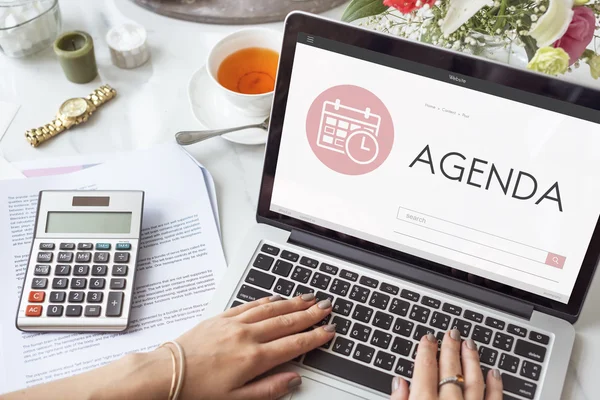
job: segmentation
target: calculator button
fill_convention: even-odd
[[[85,297],[85,293],[80,291],[73,291],[69,293],[68,300],[71,303],[79,303],[83,302]]]
[[[113,265],[112,270],[112,275],[115,276],[126,276],[128,271],[128,267],[125,265]]]
[[[60,276],[67,276],[70,274],[71,266],[69,265],[58,265],[56,266],[55,275]]]
[[[49,301],[52,303],[61,303],[65,302],[66,297],[66,293],[64,292],[58,292],[54,291],[50,293]]]
[[[61,243],[59,247],[61,251],[62,250],[74,250],[75,248],[75,244],[73,243]]]
[[[95,276],[105,276],[107,273],[107,266],[105,265],[93,265],[92,268],[92,275]]]
[[[60,262],[69,263],[73,261],[73,253],[71,252],[60,252],[58,253],[57,262]]]
[[[28,301],[34,303],[40,303],[44,301],[45,296],[45,292],[41,291],[31,291],[29,294]]]
[[[87,285],[87,280],[84,278],[73,278],[71,282],[71,289],[85,289]]]
[[[121,278],[119,279],[111,279],[110,282],[110,289],[117,290],[121,290],[125,289],[126,284],[126,280]]]
[[[110,243],[97,243],[96,246],[96,250],[110,250],[111,246]]]
[[[55,289],[64,289],[68,287],[68,282],[70,281],[66,278],[55,278],[53,279],[52,288]]]
[[[52,262],[53,257],[53,253],[49,252],[39,252],[37,256],[37,262],[43,263],[46,262]]]
[[[116,250],[131,250],[131,244],[129,243],[117,243],[116,246]]]
[[[101,307],[99,306],[86,306],[84,315],[87,317],[96,317],[100,316],[101,311]]]
[[[101,303],[103,298],[103,292],[88,292],[87,295],[87,302],[90,303]]]
[[[41,316],[43,307],[40,305],[27,305],[25,315],[29,317],[37,317]]]
[[[89,270],[89,266],[87,265],[75,265],[73,271],[73,275],[78,276],[84,276],[88,275]]]
[[[91,278],[89,288],[92,289],[104,289],[105,285],[105,279],[103,278]]]
[[[62,316],[64,307],[61,305],[50,305],[47,310],[47,314],[45,314],[49,317],[58,317]]]
[[[89,252],[77,252],[76,255],[76,262],[81,263],[87,263],[91,261],[91,253]]]
[[[40,243],[39,249],[42,250],[54,250],[55,246],[55,244],[53,243]]]
[[[66,309],[66,314],[64,315],[71,317],[77,317],[81,316],[82,310],[82,306],[78,305],[68,305]]]
[[[107,263],[109,260],[109,253],[107,252],[98,252],[94,254],[94,258],[93,259],[94,263]]]
[[[93,244],[91,243],[79,243],[77,247],[78,250],[92,250],[93,248]]]
[[[123,292],[109,292],[107,303],[107,307],[106,314],[107,317],[117,317],[121,316],[122,304],[124,296]]]
[[[117,263],[125,263],[129,262],[130,253],[122,252],[116,252],[114,262]]]
[[[34,278],[32,282],[32,289],[46,289],[48,283],[48,279],[46,278]]]
[[[36,265],[34,271],[34,275],[39,276],[49,275],[50,271],[50,266],[48,265]]]

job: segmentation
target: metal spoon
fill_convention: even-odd
[[[269,125],[269,118],[266,118],[262,123],[242,126],[236,127],[213,130],[195,131],[181,131],[175,134],[175,136],[177,143],[184,146],[189,145],[228,133],[246,129],[257,128],[267,130]]]

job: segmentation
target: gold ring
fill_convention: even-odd
[[[440,388],[444,385],[447,384],[454,384],[458,386],[462,389],[464,389],[464,382],[465,382],[464,378],[462,374],[457,374],[457,375],[445,378],[439,381],[438,388]]]

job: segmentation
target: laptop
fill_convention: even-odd
[[[332,298],[334,312],[322,323],[336,323],[337,334],[333,341],[280,367],[303,375],[303,386],[288,399],[388,399],[395,374],[411,381],[418,340],[429,332],[440,338],[453,327],[478,344],[483,373],[495,367],[502,373],[505,399],[560,399],[575,334],[572,324],[577,320],[600,254],[600,130],[599,93],[591,89],[494,62],[406,40],[303,13],[292,13],[286,19],[255,225],[235,256],[206,313],[211,315],[249,301],[276,294],[286,298],[313,291],[319,299]]]

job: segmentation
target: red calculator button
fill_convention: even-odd
[[[45,292],[39,291],[31,291],[29,294],[29,302],[37,303],[44,302],[45,296]]]
[[[42,311],[42,306],[38,305],[28,305],[26,309],[26,311],[25,315],[28,316],[33,317],[37,317],[41,315]]]

